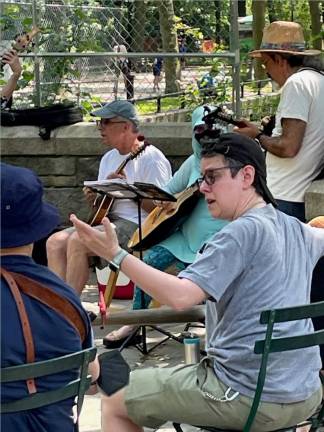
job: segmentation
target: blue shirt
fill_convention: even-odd
[[[91,328],[88,316],[82,306],[79,298],[73,289],[66,284],[46,267],[36,264],[31,257],[19,255],[11,255],[1,257],[1,266],[9,271],[15,271],[35,280],[68,299],[80,312],[86,325],[87,335],[82,345],[79,333],[70,323],[52,309],[25,294],[21,293],[29,319],[35,346],[35,361],[40,361],[69,354],[92,346],[92,337]],[[1,428],[7,432],[42,432],[73,431],[74,427],[71,412],[74,401],[71,399],[34,410],[1,415]],[[18,311],[10,290],[5,280],[1,278],[1,368],[22,364],[26,363],[26,350]],[[76,378],[78,373],[75,369],[66,372],[40,378],[35,380],[37,391],[42,392],[55,389]],[[28,392],[25,381],[4,384],[2,387],[1,402],[9,402],[27,396]]]
[[[192,263],[194,260],[198,251],[207,240],[213,235],[222,229],[229,222],[224,220],[213,218],[209,212],[206,202],[202,194],[196,205],[177,231],[172,234],[166,239],[158,244],[168,250],[179,260],[185,263]],[[192,116],[192,144],[193,154],[186,159],[164,189],[172,194],[178,193],[193,185],[201,175],[200,162],[201,147],[194,135],[194,128],[199,125],[205,122],[201,119],[204,115],[204,107],[200,106],[193,111]]]

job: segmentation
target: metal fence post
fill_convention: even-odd
[[[233,73],[233,89],[232,87],[233,95],[233,102],[234,106],[233,109],[237,117],[240,117],[241,113],[240,88],[240,51],[239,40],[238,17],[238,5],[237,0],[231,0],[231,21],[230,44],[230,51],[235,55],[232,63],[233,67],[232,69]]]
[[[41,95],[40,74],[40,59],[35,55],[34,59],[34,63],[35,85],[35,90],[34,92],[35,96],[35,105],[37,106],[41,106]],[[37,0],[33,0],[32,5],[32,12],[33,26],[38,27],[37,12],[37,3],[36,5]],[[34,48],[34,54],[38,54],[38,35],[36,35],[35,43]]]

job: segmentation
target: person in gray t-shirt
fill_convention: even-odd
[[[319,258],[324,255],[324,230],[308,226],[276,209],[276,204],[266,184],[266,171],[264,155],[257,141],[236,133],[222,135],[202,150],[200,187],[212,216],[233,221],[208,241],[198,255],[196,260],[176,277],[151,268],[119,247],[114,230],[107,219],[103,221],[105,233],[98,232],[72,215],[71,218],[83,242],[97,254],[121,267],[122,271],[151,296],[160,302],[176,309],[185,309],[204,300],[207,304],[206,325],[208,356],[197,365],[173,368],[138,370],[131,373],[129,384],[113,396],[102,398],[103,431],[142,431],[142,426],[157,428],[168,420],[214,427],[242,430],[248,415],[256,385],[261,358],[253,353],[254,340],[265,338],[265,326],[258,324],[261,310],[309,303],[312,271]],[[251,431],[269,431],[294,425],[312,415],[320,403],[322,395],[319,372],[321,366],[318,347],[269,355],[268,373],[259,409]],[[275,336],[287,336],[314,331],[310,319],[279,324],[275,328]]]

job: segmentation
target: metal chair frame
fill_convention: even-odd
[[[96,348],[92,347],[87,349],[63,356],[43,361],[13,366],[1,369],[1,384],[4,383],[26,380],[32,378],[37,378],[66,371],[72,369],[80,368],[80,376],[76,379],[71,381],[58,389],[34,393],[20,399],[10,402],[1,404],[1,414],[17,412],[36,409],[51,404],[73,397],[77,397],[77,420],[81,411],[85,393],[91,383],[91,377],[88,373],[88,364],[93,361],[96,355]]]
[[[324,344],[324,330],[320,330],[312,333],[289,337],[273,338],[274,323],[284,322],[324,316],[324,301],[306,305],[262,311],[260,317],[260,324],[267,325],[265,339],[256,341],[254,347],[255,354],[261,354],[262,356],[255,393],[250,412],[244,427],[243,432],[250,432],[254,420],[259,406],[266,377],[268,359],[270,353],[294,350]],[[306,425],[311,425],[310,432],[316,432],[318,428],[324,424],[324,405],[322,404],[319,414],[311,418],[304,423]],[[207,431],[214,432],[236,432],[234,431],[221,429],[210,426],[207,427],[197,426]],[[293,425],[290,427],[272,432],[282,432],[295,431],[298,425]],[[177,423],[172,423],[177,432],[182,432],[181,426]]]

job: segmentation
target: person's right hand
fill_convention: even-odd
[[[19,78],[21,74],[22,70],[22,69],[19,58],[15,50],[11,50],[9,51],[4,53],[2,57],[2,62],[9,65],[14,75],[18,77]]]

